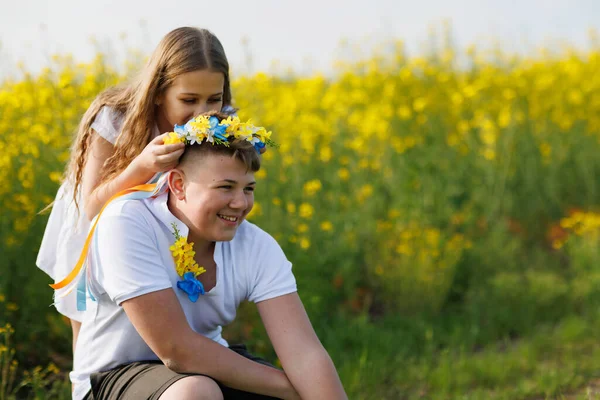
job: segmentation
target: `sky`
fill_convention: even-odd
[[[451,24],[453,41],[460,48],[471,44],[490,45],[497,40],[508,50],[527,51],[540,46],[566,41],[580,47],[587,45],[589,28],[600,29],[600,0],[420,0],[415,1],[393,0],[234,0],[216,1],[194,0],[0,0],[0,79],[13,73],[18,62],[23,62],[27,69],[34,72],[47,65],[52,54],[72,54],[77,61],[89,61],[98,49],[111,50],[118,61],[128,46],[149,53],[166,33],[179,26],[195,26],[211,29],[223,43],[233,71],[253,73],[272,70],[275,61],[282,67],[291,67],[298,72],[329,71],[335,59],[347,53],[340,46],[341,41],[368,49],[370,45],[396,39],[403,40],[410,54],[422,52],[430,27],[439,28],[445,20]]]

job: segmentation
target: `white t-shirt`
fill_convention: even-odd
[[[90,225],[87,217],[84,212],[80,194],[78,196],[79,211],[73,199],[73,189],[70,182],[65,182],[60,187],[57,193],[37,257],[36,265],[45,272],[56,282],[66,277],[76,264],[82,250]],[[124,119],[124,115],[105,105],[100,109],[91,126],[99,135],[114,145],[120,133]],[[58,311],[69,318],[79,321],[83,319],[82,312],[77,310],[76,301],[76,290],[66,296],[55,300],[55,305]],[[157,126],[154,127],[153,137],[160,135]]]
[[[89,374],[112,368],[121,364],[158,358],[138,334],[120,305],[123,301],[156,291],[171,288],[179,300],[188,322],[194,331],[223,345],[228,345],[221,335],[222,327],[233,321],[240,302],[246,300],[258,302],[295,292],[296,286],[291,264],[276,241],[267,233],[251,223],[244,220],[232,241],[215,243],[214,258],[217,268],[216,286],[192,304],[186,294],[176,286],[179,279],[169,247],[175,242],[172,223],[176,224],[182,236],[187,236],[188,228],[169,211],[167,204],[168,192],[151,199],[121,201],[109,205],[99,221],[95,235],[96,246],[91,249],[89,284],[96,301],[88,299],[74,357],[74,369],[70,376],[75,386],[73,399],[82,399],[90,389]]]
[[[65,278],[76,264],[84,244],[90,225],[89,221],[84,212],[80,195],[78,195],[79,211],[73,199],[73,189],[70,182],[65,182],[60,187],[57,193],[41,244],[38,253],[36,264],[41,270],[45,272],[56,282]],[[114,145],[120,132],[123,121],[123,115],[106,106],[100,110],[91,126],[98,134]],[[76,305],[76,292],[74,291],[65,297],[55,299],[55,305],[58,311],[67,317],[78,321],[82,320],[82,312],[78,311]]]

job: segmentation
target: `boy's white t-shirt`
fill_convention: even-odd
[[[169,247],[175,242],[172,224],[175,223],[182,236],[187,236],[188,228],[169,211],[167,204],[168,192],[154,198],[143,200],[129,200],[113,203],[107,207],[98,224],[90,256],[90,290],[97,300],[88,299],[74,357],[74,368],[70,376],[75,386],[73,396],[77,400],[82,399],[90,389],[90,374],[107,370],[122,364],[138,361],[158,359],[131,324],[120,304],[129,299],[163,289],[172,289],[180,302],[188,322],[193,330],[227,347],[228,345],[221,335],[222,327],[233,321],[240,302],[247,300],[257,302],[296,292],[296,284],[291,264],[274,238],[251,222],[243,221],[231,242],[215,242],[214,258],[217,268],[217,285],[194,303],[176,285],[181,278],[177,275]]]

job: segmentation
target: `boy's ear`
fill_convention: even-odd
[[[169,172],[168,183],[170,192],[179,200],[185,200],[185,183],[184,176],[185,178],[184,172],[179,169],[175,168]]]

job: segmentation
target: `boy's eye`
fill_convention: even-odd
[[[232,187],[232,185],[221,185],[223,186],[219,186],[219,188],[227,189],[231,189]]]
[[[249,192],[252,192],[256,189],[253,187],[246,187],[245,190]]]
[[[191,104],[192,104],[196,102],[196,99],[184,99],[182,100],[184,103]]]
[[[222,99],[220,98],[213,98],[209,99],[209,102],[212,103],[217,103],[222,101]]]

